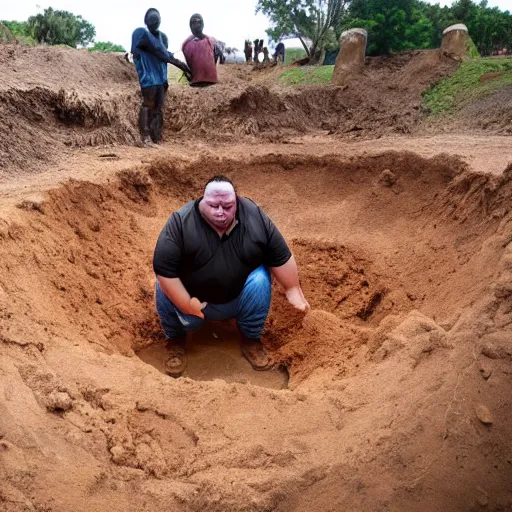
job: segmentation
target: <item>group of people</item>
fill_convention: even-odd
[[[162,137],[164,104],[168,87],[167,65],[171,64],[182,70],[190,85],[196,87],[203,87],[212,85],[218,82],[216,65],[219,55],[214,39],[204,34],[204,22],[201,14],[194,14],[190,19],[190,27],[192,35],[183,42],[182,49],[186,62],[176,59],[172,53],[168,51],[168,37],[159,30],[161,19],[159,11],[151,7],[146,13],[144,19],[145,27],[138,28],[133,32],[131,51],[136,69],[138,74],[142,98],[139,119],[139,126],[143,142],[146,146],[150,146],[161,141]]]
[[[247,64],[252,63],[258,64],[260,61],[260,56],[263,52],[263,63],[270,63],[269,51],[267,47],[264,47],[264,41],[260,39],[255,39],[252,44],[250,40],[245,41],[244,51],[246,62]],[[276,47],[273,56],[274,62],[283,64],[285,59],[285,43],[279,42]]]

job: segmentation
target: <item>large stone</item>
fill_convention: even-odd
[[[456,24],[444,29],[441,47],[442,53],[453,58],[461,60],[469,54],[469,35],[467,27],[463,24]]]
[[[352,75],[360,73],[364,69],[367,41],[367,31],[363,29],[355,28],[341,33],[340,42],[340,51],[336,60],[332,81],[333,84],[342,85],[346,82],[346,79]]]
[[[490,425],[493,423],[494,419],[492,414],[488,408],[488,407],[483,404],[479,403],[476,403],[474,407],[476,416],[480,421],[482,423],[485,425]]]

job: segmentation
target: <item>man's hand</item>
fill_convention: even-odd
[[[198,317],[204,319],[204,315],[202,311],[206,306],[208,304],[205,302],[201,303],[196,297],[194,297],[190,299],[189,306],[187,309],[182,312],[189,315],[193,315]]]
[[[190,76],[193,74],[192,73],[189,67],[186,63],[181,61],[170,54],[169,53],[169,58],[168,62],[183,71],[186,76]]]
[[[302,291],[300,287],[293,287],[286,291],[286,296],[290,304],[297,309],[301,311],[305,311],[310,308],[309,304],[305,298]]]

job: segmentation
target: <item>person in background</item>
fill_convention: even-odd
[[[190,70],[186,64],[174,58],[173,54],[168,51],[168,38],[159,28],[161,21],[159,11],[151,7],[146,13],[144,19],[145,27],[137,28],[132,35],[132,43],[131,52],[133,56],[133,61],[138,74],[142,97],[139,120],[139,126],[144,145],[150,146],[154,143],[158,143],[162,140],[163,118],[163,110],[168,87],[167,72],[167,65],[172,64],[182,70],[190,78]]]
[[[255,64],[257,64],[261,61],[259,61],[259,56],[262,51],[263,51],[263,47],[264,41],[262,40],[258,39],[254,40],[254,55],[253,60]]]
[[[284,64],[285,58],[285,47],[284,43],[280,42],[276,45],[275,52],[274,51],[273,57],[276,62],[280,64]]]
[[[264,47],[263,50],[263,55],[264,55],[263,59],[263,63],[269,63],[270,61],[269,55],[269,51],[267,47]]]
[[[190,27],[192,35],[188,37],[182,45],[182,49],[187,63],[191,71],[191,78],[190,82],[191,86],[199,87],[212,85],[218,83],[218,78],[216,66],[215,44],[215,40],[203,33],[204,27],[203,17],[199,14],[194,14],[190,19]]]
[[[252,61],[252,56],[253,50],[252,43],[248,40],[246,40],[244,44],[244,54],[245,56],[246,64],[250,64]]]
[[[222,65],[225,64],[226,58],[224,54],[222,46],[217,42],[215,42],[214,47],[214,59],[216,65],[218,63]]]

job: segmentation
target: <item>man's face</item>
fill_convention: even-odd
[[[160,26],[161,20],[160,16],[157,12],[153,11],[148,15],[146,22],[148,29],[152,32],[156,32]]]
[[[195,16],[191,18],[190,23],[190,28],[193,35],[197,37],[201,36],[204,28],[204,23],[202,18]]]
[[[232,185],[225,182],[214,182],[207,185],[203,198],[200,204],[200,209],[201,213],[208,223],[218,230],[223,231],[227,230],[233,222],[236,214],[236,194]]]

